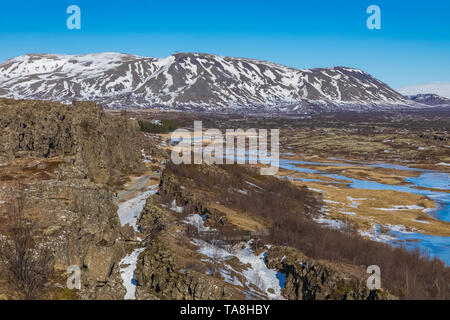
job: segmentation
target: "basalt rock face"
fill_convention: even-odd
[[[45,244],[52,248],[54,259],[54,269],[64,272],[68,266],[75,265],[81,269],[82,282],[81,298],[121,298],[125,292],[118,274],[116,264],[125,253],[121,233],[120,223],[117,214],[117,208],[112,201],[110,189],[82,180],[73,180],[71,181],[38,181],[27,185],[27,191],[26,206],[33,209],[40,208],[39,222],[45,227],[43,231]],[[119,289],[109,290],[112,284]]]
[[[156,202],[149,197],[139,220],[145,234],[157,235],[147,237],[143,243],[146,247],[145,251],[140,255],[135,275],[139,285],[137,290],[139,299],[147,298],[149,293],[163,299],[233,299],[243,294],[243,288],[230,285],[216,278],[206,275],[201,266],[201,258],[191,248],[182,231],[175,233],[176,237],[171,236],[171,225],[178,219],[173,211],[161,208]],[[268,249],[264,245],[262,250],[266,251],[265,256],[265,263],[268,268],[286,276],[281,294],[285,298],[291,300],[374,300],[397,299],[386,291],[382,290],[368,290],[366,282],[368,276],[363,268],[357,266],[318,260],[307,257],[297,249],[283,246],[272,246]],[[168,170],[162,172],[159,193],[175,200],[177,205],[190,207],[194,212],[205,215],[207,221],[214,218],[215,211],[208,208],[208,202],[188,187],[183,188],[178,177]],[[197,260],[197,264],[191,263],[185,263],[188,258]]]
[[[274,246],[267,252],[266,258],[268,266],[278,270],[286,276],[285,288],[283,290],[283,294],[287,299],[294,300],[392,300],[397,298],[383,290],[369,290],[366,285],[366,280],[367,276],[362,268],[349,265],[335,264],[328,262],[316,260],[307,257],[297,250],[293,248]]]
[[[52,250],[54,275],[65,275],[68,266],[75,265],[81,269],[82,289],[76,293],[78,298],[87,299],[123,299],[126,290],[122,283],[118,263],[127,252],[122,228],[117,213],[117,207],[113,200],[113,187],[125,180],[127,175],[140,172],[144,167],[141,157],[142,136],[136,121],[127,119],[126,114],[115,117],[105,114],[100,106],[90,103],[75,103],[71,106],[39,101],[23,101],[0,99],[0,191],[0,221],[6,221],[9,213],[7,202],[19,197],[23,203],[24,214],[39,225],[40,242]]]
[[[118,262],[125,254],[125,249],[120,222],[117,213],[117,208],[112,199],[112,190],[107,185],[95,183],[83,178],[83,172],[78,171],[77,167],[73,165],[74,157],[67,157],[62,160],[40,158],[11,160],[5,165],[0,168],[0,221],[8,221],[8,216],[11,212],[6,204],[12,199],[20,199],[23,206],[23,212],[38,228],[38,237],[37,241],[51,250],[53,265],[54,276],[60,275],[64,278],[68,266],[78,266],[81,271],[82,289],[77,292],[78,298],[103,299],[122,299],[125,293],[118,269]]]
[[[169,198],[174,199],[177,205],[189,208],[194,212],[201,215],[205,215],[208,220],[213,221],[217,221],[220,217],[224,223],[227,221],[226,216],[218,210],[209,206],[207,201],[201,196],[196,193],[188,188],[183,188],[180,182],[175,175],[170,172],[164,171],[161,175],[159,189],[161,193],[169,196]],[[212,169],[206,167],[206,170],[214,170]]]
[[[177,254],[171,247],[166,244],[164,235],[160,235],[150,242],[143,254],[139,257],[138,266],[135,272],[135,277],[140,285],[137,290],[137,299],[146,299],[150,295],[162,299],[202,300],[233,299],[240,299],[245,298],[238,289],[219,280],[207,276],[205,273],[194,270],[183,270],[178,261],[179,258]]]
[[[130,120],[125,117],[113,117],[104,113],[102,107],[94,103],[84,102],[74,102],[73,106],[66,106],[62,104],[38,101],[23,101],[0,99],[0,111],[2,115],[0,122],[0,155],[7,158],[40,157],[48,158],[58,156],[75,156],[75,165],[80,167],[90,179],[97,183],[115,184],[121,182],[123,174],[137,172],[143,168],[139,146],[143,138],[136,121]]]
[[[244,298],[243,294],[234,286],[206,274],[206,268],[189,245],[189,239],[173,226],[176,219],[173,212],[163,209],[159,206],[153,197],[149,197],[147,200],[138,222],[142,227],[145,239],[141,244],[146,246],[144,252],[140,254],[134,276],[138,283],[136,295],[138,299],[179,299],[198,300],[221,299],[240,299]]]

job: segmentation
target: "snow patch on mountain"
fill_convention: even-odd
[[[382,82],[361,70],[345,67],[320,68],[307,70],[296,69],[265,61],[197,53],[177,53],[165,58],[155,58],[116,53],[101,53],[80,55],[30,54],[8,60],[0,65],[0,96],[14,98],[54,100],[69,104],[72,100],[89,100],[99,102],[107,107],[140,108],[154,107],[214,111],[239,111],[246,110],[259,111],[304,112],[311,110],[324,110],[392,108],[409,106],[412,102]]]

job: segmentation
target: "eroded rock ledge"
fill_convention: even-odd
[[[144,147],[145,141],[137,122],[129,119],[126,115],[112,116],[104,113],[101,106],[86,102],[74,102],[72,106],[49,102],[0,99],[0,193],[0,219],[7,219],[9,212],[7,204],[12,199],[21,198],[25,215],[40,225],[39,241],[52,250],[54,273],[51,280],[52,284],[42,294],[42,298],[59,298],[61,291],[64,297],[87,299],[123,299],[125,292],[119,272],[118,262],[126,254],[123,233],[112,196],[116,187],[127,181],[129,175],[142,173],[145,169],[140,150]],[[77,265],[82,271],[82,290],[74,294],[65,292],[66,268],[70,265]],[[7,283],[0,282],[0,291],[7,292],[6,298],[17,297]]]
[[[160,205],[161,201],[160,196],[153,196],[148,199],[138,222],[142,228],[145,238],[141,245],[146,246],[144,252],[140,254],[135,275],[138,282],[137,293],[137,299],[239,299],[245,297],[243,288],[227,283],[221,277],[206,274],[206,265],[197,253],[192,245],[190,236],[186,231],[186,227],[180,221],[180,215]],[[383,290],[369,290],[366,286],[367,275],[362,267],[312,259],[306,256],[297,249],[283,246],[264,246],[258,250],[265,250],[265,262],[268,267],[277,271],[285,276],[285,285],[281,294],[288,300],[383,300],[397,298]],[[175,200],[177,204],[188,206],[199,214],[204,214],[207,220],[214,219],[215,215],[220,213],[208,208],[207,201],[191,190],[180,188],[180,182],[174,175],[163,172],[161,177],[160,194]]]
[[[340,264],[336,264],[325,261],[320,261],[309,258],[294,248],[276,246],[272,246],[268,251],[266,257],[267,265],[271,268],[277,269],[287,277],[283,294],[287,299],[294,300],[386,300],[396,299],[385,290],[369,290],[366,285],[366,277],[363,268],[350,265]]]

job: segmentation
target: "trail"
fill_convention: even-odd
[[[157,178],[161,175],[158,173],[154,173],[149,175],[143,176],[137,179],[135,183],[130,187],[129,188],[118,193],[118,195],[115,199],[115,202],[118,203],[125,199],[134,193],[142,189],[147,185],[148,181],[152,178]]]
[[[122,227],[128,224],[138,233],[139,232],[136,223],[148,197],[151,195],[156,193],[158,189],[158,184],[152,185],[148,185],[149,180],[154,177],[158,177],[160,175],[155,173],[143,176],[135,180],[134,184],[118,194],[114,201],[118,206],[117,212]],[[126,293],[123,299],[131,300],[135,299],[136,286],[137,284],[134,275],[139,255],[145,248],[135,248],[131,253],[123,257],[119,263],[121,278],[126,289]]]

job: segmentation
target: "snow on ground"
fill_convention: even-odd
[[[204,225],[204,218],[200,215],[196,214],[192,214],[187,217],[186,218],[183,222],[194,226],[198,229],[199,232],[204,231],[208,231],[212,230],[208,227]]]
[[[257,186],[257,185],[252,183],[248,181],[244,181],[249,185],[252,186],[258,189],[261,189],[261,187]]]
[[[371,230],[365,231],[360,230],[359,232],[361,236],[364,236],[369,238],[374,241],[383,242],[387,242],[395,240],[397,240],[397,237],[383,233],[380,232],[380,226],[378,225],[373,225]],[[413,232],[412,231],[408,231],[405,226],[401,225],[392,225],[388,224],[383,227],[389,230],[391,234],[394,232],[398,234],[413,234]]]
[[[177,200],[173,200],[171,204],[169,209],[178,213],[183,213],[184,208],[181,206],[177,206],[176,201]]]
[[[248,285],[252,284],[259,288],[261,292],[265,293],[269,299],[284,299],[281,294],[282,286],[285,281],[285,276],[275,270],[268,268],[265,262],[265,257],[266,251],[256,256],[250,246],[251,241],[247,242],[244,247],[228,246],[222,248],[198,239],[194,239],[193,242],[198,248],[198,252],[212,259],[218,259],[224,263],[224,268],[218,269],[225,281],[233,284],[243,286],[240,280],[233,276],[233,273],[242,274],[246,280],[244,284],[253,294],[259,294]],[[249,265],[244,271],[238,272],[225,263],[235,257],[238,259],[242,265]]]
[[[444,166],[450,166],[450,164],[449,163],[445,163],[441,162],[442,163],[438,163],[437,165]]]
[[[327,226],[334,229],[340,229],[344,228],[345,224],[343,221],[330,219],[322,217],[318,217],[320,218],[314,218],[314,221]]]
[[[323,202],[328,203],[336,204],[340,204],[341,203],[336,201],[325,199],[323,199]]]
[[[280,281],[277,276],[280,273],[275,270],[268,269],[265,262],[265,257],[266,251],[257,256],[255,256],[253,251],[250,247],[249,243],[247,243],[244,249],[240,250],[236,255],[242,264],[250,264],[251,267],[243,272],[243,274],[249,282],[253,284],[259,288],[268,295],[269,299],[283,299],[281,293],[282,287],[281,289]],[[269,293],[269,289],[273,289],[273,293]]]
[[[153,156],[149,155],[146,154],[144,149],[141,149],[141,155],[144,163],[150,163],[152,159],[152,157]]]
[[[351,206],[353,208],[358,208],[360,204],[360,203],[356,201],[359,201],[366,200],[366,198],[352,198],[351,196],[347,196],[347,198],[351,203],[350,207]]]
[[[359,234],[364,237],[368,237],[370,239],[374,241],[381,242],[386,242],[391,241],[396,239],[396,238],[385,234],[381,234],[379,231],[379,226],[375,225],[374,224],[371,230],[365,231],[359,230]]]
[[[198,247],[198,252],[212,259],[219,260],[224,263],[224,267],[217,270],[226,282],[249,289],[248,296],[258,297],[261,294],[248,286],[252,284],[260,289],[260,291],[266,294],[269,299],[284,299],[281,292],[285,282],[285,275],[275,270],[270,269],[266,266],[265,259],[266,252],[261,253],[260,255],[256,256],[250,246],[251,240],[242,247],[242,243],[235,246],[229,246],[220,247],[196,238],[191,242]],[[183,222],[197,227],[199,231],[210,231],[211,229],[204,225],[205,218],[197,214],[191,214]],[[237,271],[231,266],[226,263],[234,257],[236,257],[242,265],[249,265],[246,269],[241,272]],[[246,280],[244,284],[234,275],[241,274]]]
[[[236,189],[235,187],[234,190],[237,190],[235,191],[245,195],[248,195],[248,190]]]
[[[315,192],[322,193],[322,194],[326,192],[325,191],[320,189],[319,189],[308,187],[308,189]]]
[[[411,219],[415,222],[426,224],[430,224],[430,222],[416,219]]]
[[[121,278],[122,276],[123,283],[126,289],[126,293],[124,299],[127,300],[135,299],[136,286],[137,284],[134,278],[134,274],[136,267],[139,254],[144,251],[145,248],[137,248],[133,252],[126,256],[121,260],[119,264]]]
[[[394,225],[386,224],[388,225],[384,226],[392,231],[406,234],[410,233],[414,233],[412,232],[407,230],[405,226],[401,225]]]
[[[147,198],[151,195],[156,193],[158,185],[154,185],[147,188],[144,192],[133,198],[123,202],[119,204],[118,215],[122,226],[128,224],[133,227],[135,231],[138,231],[137,227],[136,222],[145,204]]]
[[[130,225],[135,231],[139,231],[136,224],[137,220],[142,211],[148,197],[157,192],[158,185],[153,185],[138,193],[138,195],[133,198],[123,202],[118,205],[118,210],[117,212],[120,220],[121,226]],[[126,293],[124,299],[135,299],[136,281],[134,278],[134,274],[136,267],[138,256],[145,248],[139,248],[127,255],[119,262],[120,274],[123,280],[123,284],[126,289]]]
[[[388,211],[393,211],[410,210],[421,210],[425,209],[424,207],[415,205],[395,205],[390,208],[373,208],[377,210]]]

